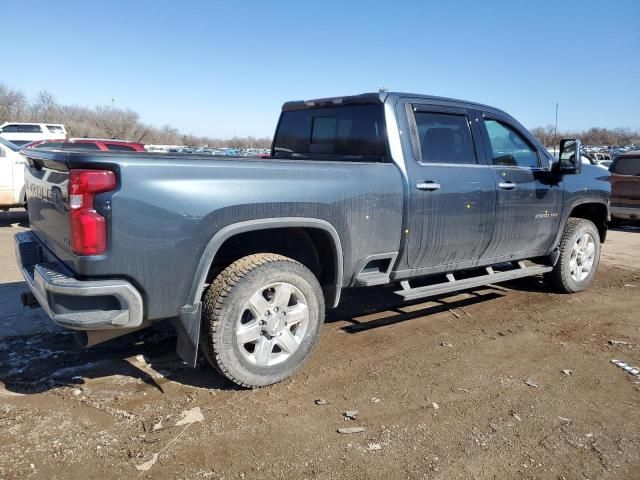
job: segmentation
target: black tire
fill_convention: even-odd
[[[321,288],[314,274],[303,265],[290,258],[275,254],[264,253],[246,256],[234,262],[219,274],[208,288],[203,299],[201,345],[203,352],[209,363],[223,375],[238,385],[249,388],[261,387],[277,383],[289,377],[300,368],[313,349],[318,340],[325,313],[324,300]],[[257,361],[258,354],[250,352],[251,344],[239,345],[236,331],[252,313],[246,306],[251,298],[259,293],[270,292],[269,285],[292,285],[301,296],[308,309],[308,319],[297,347],[290,355],[275,343],[284,332],[271,335],[266,326],[259,326],[261,337],[253,344],[257,353],[258,343],[267,340],[274,343],[272,356],[279,351],[289,357],[274,365],[259,365]],[[268,313],[279,317],[280,321],[287,320],[282,316],[284,308],[278,313]],[[275,296],[270,300],[264,297],[268,305],[276,301]],[[256,318],[249,319],[252,325],[260,319]],[[255,357],[256,361],[252,363],[251,357]]]
[[[546,280],[557,290],[564,293],[575,293],[585,290],[592,282],[599,263],[601,248],[599,232],[594,224],[589,220],[578,218],[569,218],[566,225],[559,247],[560,251],[560,256],[553,270],[545,275]],[[578,240],[586,234],[590,235],[594,242],[594,246],[593,263],[586,277],[582,279],[577,279],[573,277],[571,271],[573,250]]]

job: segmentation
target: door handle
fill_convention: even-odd
[[[513,182],[509,181],[505,182],[501,182],[499,183],[499,187],[504,190],[513,190],[517,188],[517,184]]]
[[[424,182],[416,184],[416,188],[420,190],[433,191],[441,189],[441,185],[439,183],[435,183],[430,181],[426,182]]]

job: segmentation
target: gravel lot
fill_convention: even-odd
[[[640,367],[640,228],[625,228],[610,232],[597,280],[589,291],[570,296],[550,293],[538,278],[525,279],[433,301],[402,304],[386,287],[348,296],[339,310],[330,313],[318,348],[300,373],[282,384],[254,391],[238,390],[203,364],[194,370],[183,367],[174,354],[175,339],[167,329],[148,330],[84,351],[76,349],[72,335],[53,326],[39,310],[21,309],[18,294],[24,288],[13,257],[12,235],[27,226],[24,212],[0,213],[0,478],[184,478],[189,479],[288,478],[482,478],[621,479],[640,478],[640,380],[609,362],[615,358]],[[337,428],[364,427],[363,433],[340,434]]]

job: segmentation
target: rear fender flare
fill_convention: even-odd
[[[199,343],[201,316],[201,299],[208,274],[216,254],[222,245],[230,238],[236,235],[247,232],[268,229],[292,227],[320,229],[328,233],[332,241],[336,263],[335,268],[335,276],[330,296],[326,300],[328,305],[337,306],[339,302],[343,279],[343,252],[340,238],[336,230],[329,222],[320,219],[301,217],[284,217],[252,220],[235,223],[227,226],[218,231],[207,244],[198,265],[186,304],[182,308],[179,316],[174,323],[178,333],[177,353],[188,364],[195,368],[197,360],[197,352]]]

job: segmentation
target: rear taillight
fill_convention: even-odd
[[[94,209],[94,198],[96,194],[114,190],[116,186],[116,178],[114,172],[103,170],[77,170],[71,169],[69,176],[69,198],[72,244],[72,251],[78,255],[98,255],[106,252],[107,242],[106,223],[105,218]]]

